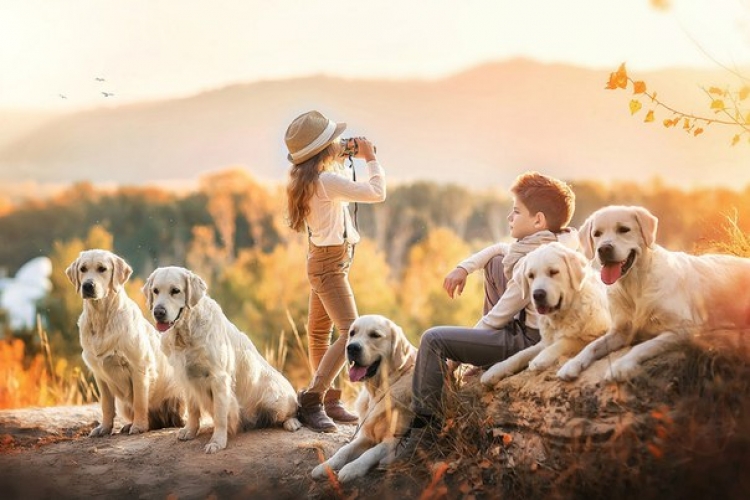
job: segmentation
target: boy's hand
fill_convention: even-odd
[[[450,297],[460,296],[465,286],[468,274],[466,270],[460,267],[457,267],[445,277],[443,285],[444,288]]]

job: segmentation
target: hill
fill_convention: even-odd
[[[429,180],[458,183],[473,188],[498,186],[504,189],[521,170],[536,169],[570,180],[649,180],[656,177],[681,186],[721,184],[734,187],[750,182],[750,148],[728,146],[732,133],[715,126],[697,139],[677,130],[666,130],[657,122],[648,126],[629,114],[627,93],[603,90],[609,72],[519,60],[484,65],[444,79],[396,81],[352,80],[324,76],[234,85],[186,98],[87,111],[46,119],[20,136],[0,138],[0,181],[17,183],[31,180],[46,183],[89,181],[96,183],[145,184],[156,182],[194,180],[203,172],[239,165],[247,167],[259,180],[278,181],[284,178],[287,168],[283,135],[286,126],[298,113],[314,107],[350,125],[348,133],[370,137],[379,147],[379,155],[393,181]],[[700,113],[708,108],[706,98],[699,87],[722,83],[728,78],[720,72],[676,70],[639,74],[662,99],[680,109]],[[0,111],[0,122],[10,115]]]

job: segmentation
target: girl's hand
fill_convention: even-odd
[[[464,269],[460,267],[457,267],[447,275],[444,280],[443,287],[451,298],[461,295],[465,286],[467,280],[468,272]]]
[[[364,137],[358,137],[356,138],[358,149],[358,153],[354,156],[357,158],[361,158],[367,161],[371,161],[376,159],[375,154],[375,148],[371,142]]]

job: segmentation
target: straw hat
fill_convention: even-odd
[[[285,140],[289,153],[287,159],[294,164],[299,164],[311,158],[326,147],[346,129],[346,123],[336,123],[326,117],[318,111],[309,111],[294,119],[286,131]]]

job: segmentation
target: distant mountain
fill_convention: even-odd
[[[469,187],[506,187],[519,172],[533,168],[568,180],[585,179],[647,181],[655,177],[676,185],[717,184],[738,187],[750,182],[750,146],[729,146],[733,131],[713,124],[703,135],[695,138],[679,130],[666,130],[660,123],[670,116],[661,109],[654,124],[642,123],[649,104],[634,118],[627,109],[632,92],[604,90],[609,72],[519,60],[484,65],[445,79],[392,81],[376,80],[351,80],[322,76],[234,85],[182,99],[153,102],[70,114],[43,121],[12,141],[0,139],[0,181],[76,182],[139,184],[194,179],[206,171],[244,165],[260,180],[282,181],[287,169],[283,136],[287,125],[298,113],[315,108],[349,125],[348,133],[367,136],[377,144],[379,157],[393,181],[425,179],[463,184]],[[633,75],[658,92],[660,98],[679,109],[707,115],[708,99],[699,87],[722,84],[728,76],[717,71],[671,70]],[[0,123],[7,116],[0,111]]]

